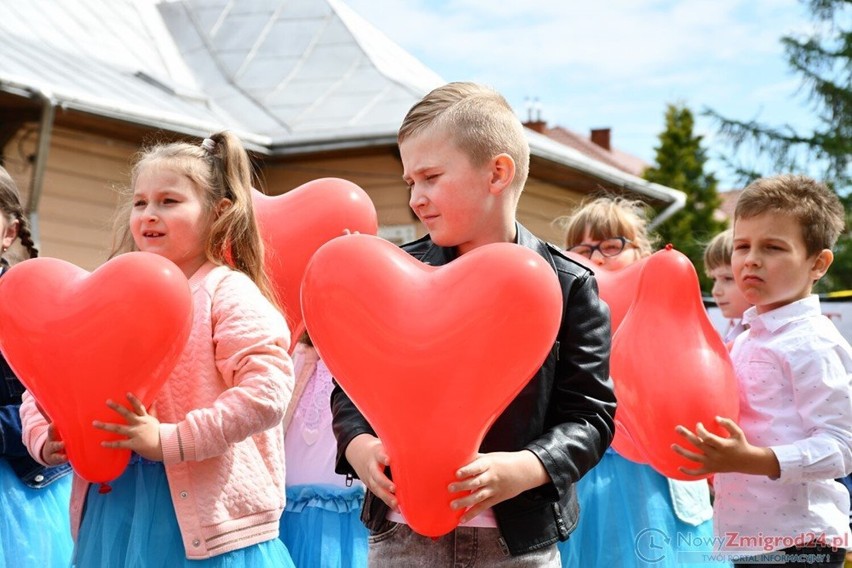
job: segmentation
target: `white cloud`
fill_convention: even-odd
[[[345,0],[353,9],[447,80],[476,80],[498,88],[523,117],[525,97],[539,97],[546,120],[584,133],[593,127],[613,127],[614,145],[651,161],[667,103],[684,103],[697,115],[707,106],[734,118],[750,119],[759,113],[768,120],[796,115],[805,123],[810,115],[805,104],[794,96],[798,80],[789,74],[781,52],[780,36],[811,27],[801,0],[602,0],[596,2],[572,0],[528,0],[524,2],[495,2],[491,0],[408,0],[404,2],[377,2],[373,0]],[[713,135],[706,120],[697,116],[697,128],[711,140]]]

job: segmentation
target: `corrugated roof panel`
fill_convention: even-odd
[[[268,93],[278,87],[281,83],[280,76],[288,76],[300,64],[300,59],[292,57],[267,58],[254,58],[252,65],[248,66],[240,77],[240,81],[245,91],[263,100]]]
[[[196,2],[193,9],[186,12],[192,21],[192,24],[198,27],[205,37],[213,37],[217,31],[221,28],[221,24],[229,11],[228,5],[232,2],[229,2],[221,6],[215,4],[217,3]],[[176,10],[181,10],[180,3],[175,3]],[[183,10],[187,10],[184,6]]]
[[[274,112],[275,108],[280,105],[291,105],[295,104],[305,106],[312,104],[325,95],[328,89],[328,83],[325,81],[304,81],[300,79],[291,81],[286,89],[282,89],[277,91],[272,95],[266,97],[263,102]]]
[[[271,14],[270,11],[241,14],[234,14],[233,12],[228,15],[216,34],[212,38],[213,47],[217,53],[236,51],[250,53],[257,39],[264,36],[264,32],[269,25]]]
[[[338,45],[321,45],[310,52],[299,72],[296,81],[327,80],[330,87],[333,87],[335,82],[343,78],[357,69],[364,57],[361,53],[353,51],[350,45],[336,44]]]
[[[280,9],[281,17],[291,20],[322,18],[326,17],[332,13],[331,9],[325,1],[307,0],[287,0],[282,2],[281,0],[252,0],[240,2],[234,11],[253,11],[266,9],[270,11],[275,11]]]
[[[270,31],[259,46],[256,55],[258,57],[301,57],[314,41],[326,23],[323,18],[288,20],[279,18],[274,23]]]

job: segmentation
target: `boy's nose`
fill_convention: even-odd
[[[409,203],[410,209],[415,209],[424,205],[427,201],[424,194],[416,190],[412,190],[410,196]]]

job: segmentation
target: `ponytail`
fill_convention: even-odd
[[[281,307],[263,267],[264,247],[254,215],[252,203],[252,171],[249,156],[238,137],[226,130],[207,137],[199,145],[180,142],[157,145],[139,152],[131,173],[131,189],[134,185],[142,169],[155,164],[170,168],[187,177],[193,182],[212,214],[213,220],[209,229],[206,251],[207,259],[219,265],[227,265],[246,274],[275,306]],[[136,249],[129,227],[129,220],[132,207],[132,188],[115,218],[112,257],[118,253]]]

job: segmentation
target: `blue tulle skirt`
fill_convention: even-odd
[[[280,535],[298,568],[362,568],[367,566],[367,543],[368,531],[359,518],[365,492],[362,487],[343,488],[327,485],[301,485],[287,488],[287,503],[280,527]]]
[[[161,463],[134,459],[121,476],[110,483],[111,492],[99,494],[99,485],[90,485],[75,551],[75,568],[171,568],[175,567],[198,568],[252,568],[256,567],[295,568],[286,547],[278,538],[203,560],[187,560],[164,468]]]
[[[70,564],[73,547],[70,530],[69,507],[72,475],[66,475],[41,489],[33,489],[21,482],[4,458],[0,460],[0,553],[0,568],[67,568]]]
[[[563,567],[580,568],[612,567],[633,568],[717,568],[729,566],[727,562],[704,561],[703,553],[712,554],[713,535],[712,521],[705,521],[696,526],[682,521],[676,516],[667,479],[649,466],[632,462],[611,451],[607,451],[601,461],[578,482],[577,490],[580,507],[580,521],[568,540],[559,544]]]

